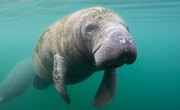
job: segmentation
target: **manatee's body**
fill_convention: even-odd
[[[101,70],[105,70],[104,76],[102,82],[94,100],[94,105],[100,107],[105,105],[109,103],[115,94],[116,87],[117,83],[117,72],[116,68],[126,63],[130,64],[134,62],[136,58],[136,48],[134,42],[131,37],[127,28],[127,26],[121,18],[113,12],[107,9],[100,7],[95,7],[81,10],[74,13],[58,21],[46,29],[38,41],[35,47],[33,58],[33,63],[37,74],[34,80],[34,86],[38,88],[42,89],[46,87],[52,83],[54,83],[57,90],[66,103],[71,103],[66,89],[66,85],[70,84],[74,84],[82,81],[86,79],[90,76],[95,72]]]
[[[48,82],[53,82],[52,72],[53,70],[54,56],[57,54],[66,59],[64,63],[68,63],[68,67],[64,67],[69,75],[67,75],[66,83],[69,84],[75,83],[80,81],[86,78],[92,74],[93,72],[97,70],[97,68],[91,63],[89,63],[94,61],[90,59],[85,57],[84,56],[81,52],[77,46],[75,39],[79,39],[77,38],[73,38],[74,35],[74,37],[79,36],[77,30],[80,31],[79,29],[75,30],[73,30],[79,27],[73,27],[71,22],[73,21],[73,23],[78,20],[79,17],[71,15],[70,16],[59,21],[54,24],[47,29],[46,30],[43,34],[38,41],[35,48],[34,55],[34,65],[37,71],[38,76]],[[83,49],[83,45],[80,40],[80,42],[79,42],[82,46]],[[81,24],[75,24],[78,26]],[[72,32],[75,31],[74,33]]]
[[[32,81],[35,74],[35,72],[33,68],[32,61],[32,59],[30,58],[28,58],[24,60],[15,66],[8,75],[5,79],[0,85],[0,103],[11,100],[12,99],[20,95],[28,88]]]

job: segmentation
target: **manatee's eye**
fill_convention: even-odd
[[[92,33],[98,29],[98,25],[94,24],[89,24],[86,28],[86,33],[87,35],[91,35]]]
[[[93,30],[92,29],[88,29],[86,32],[87,34],[91,34]]]

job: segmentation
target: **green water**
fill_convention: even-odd
[[[126,65],[118,69],[118,86],[117,93],[111,104],[101,110],[180,110],[180,0],[102,0],[78,0],[74,1],[60,0],[16,0],[1,0],[0,3],[0,82],[4,79],[10,70],[21,60],[31,55],[36,41],[45,28],[59,19],[68,14],[83,8],[94,6],[103,6],[111,9],[118,13],[127,23],[137,45],[138,51],[138,57],[135,63],[131,65]],[[0,110],[95,110],[99,109],[92,106],[92,100],[101,81],[103,72],[97,72],[87,80],[79,84],[68,86],[68,90],[71,100],[71,105],[67,105],[62,101],[52,85],[51,87],[42,91],[36,89],[31,86],[24,94],[9,102],[0,105]]]

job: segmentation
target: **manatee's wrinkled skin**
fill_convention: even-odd
[[[122,19],[116,14],[110,10],[105,8],[99,7],[94,7],[92,8],[84,9],[76,12],[58,21],[46,29],[45,31],[39,39],[35,47],[33,57],[33,63],[37,74],[35,78],[33,83],[36,88],[42,89],[47,87],[54,82],[56,88],[58,92],[66,103],[70,104],[70,99],[66,89],[66,85],[70,84],[74,84],[82,81],[86,79],[90,76],[95,72],[101,70],[105,70],[103,79],[99,88],[96,94],[93,102],[96,107],[102,107],[110,103],[115,94],[116,89],[117,85],[117,68],[125,64],[131,64],[135,61],[137,52],[135,44],[129,32],[128,27]]]
[[[7,76],[4,81],[0,84],[0,103],[1,103],[11,100],[25,92],[28,88],[30,84],[31,84],[33,79],[35,75],[35,73],[32,63],[32,58],[28,58],[22,61],[14,67],[11,71]]]

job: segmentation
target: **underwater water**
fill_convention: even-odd
[[[1,0],[0,3],[0,82],[2,82],[14,66],[19,62],[27,57],[31,56],[35,43],[43,31],[50,25],[62,17],[67,15],[80,9],[95,6],[103,6],[112,9],[122,17],[128,25],[131,33],[136,43],[138,51],[138,56],[136,62],[131,65],[124,65],[118,69],[118,86],[116,94],[111,104],[101,109],[104,110],[180,110],[180,0],[100,0],[78,0],[74,1],[60,0],[16,0]],[[68,90],[71,101],[70,105],[65,104],[59,96],[53,85],[50,87],[41,91],[36,89],[31,85],[29,89],[23,94],[15,99],[0,105],[0,110],[97,110],[100,108],[95,108],[92,104],[93,99],[96,92],[102,79],[103,72],[96,72],[96,73],[88,79],[78,84],[68,86]]]

